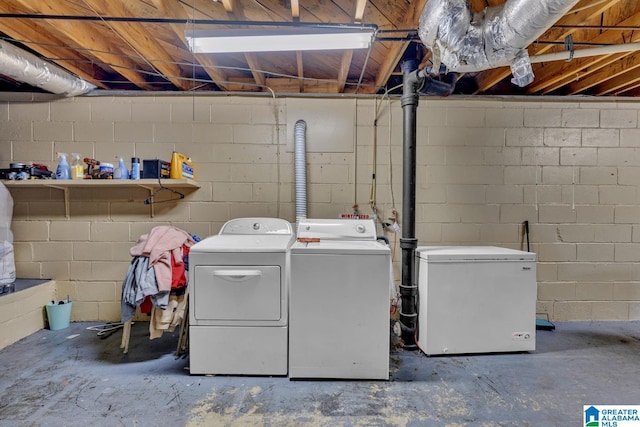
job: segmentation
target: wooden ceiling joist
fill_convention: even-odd
[[[353,50],[348,50],[343,52],[340,69],[339,71],[337,80],[338,92],[343,93],[345,86],[352,60],[353,54]]]
[[[245,58],[251,70],[254,79],[257,85],[263,87],[266,85],[266,81],[265,77],[263,73],[259,71],[260,69],[258,65],[258,61],[255,55],[247,53],[245,54]]]
[[[601,80],[599,84],[594,87],[594,94],[599,95],[606,95],[626,87],[640,79],[640,74],[639,70],[640,66],[640,57],[636,56],[627,56],[622,61],[618,61],[615,66],[607,69],[607,80]],[[578,89],[577,84],[581,82],[576,82],[576,85],[569,85],[569,92],[574,93]]]
[[[229,13],[235,13],[236,11],[236,4],[235,0],[221,0],[222,3],[226,12]]]
[[[300,14],[300,9],[299,0],[291,0],[291,15],[295,22],[295,20],[299,20]]]
[[[299,88],[298,88],[300,93],[304,92],[304,70],[303,63],[302,52],[298,51],[297,50],[296,55],[297,74],[299,81]]]
[[[182,71],[178,65],[174,63],[172,58],[154,38],[150,37],[148,32],[139,24],[124,22],[115,22],[109,24],[110,28],[121,37],[126,40],[139,55],[147,61],[151,63],[151,66],[159,71],[171,82],[178,88],[182,90],[190,90],[194,83],[182,78]],[[82,0],[87,4],[100,13],[103,13],[109,16],[130,16],[131,14],[122,2],[104,2],[100,0]]]
[[[354,22],[358,24],[362,23],[363,21],[364,14],[367,3],[367,0],[357,0],[356,3],[355,11],[354,16]]]
[[[193,55],[193,59],[197,60],[218,87],[227,90],[226,82],[228,77],[220,70],[219,65],[215,62],[211,56],[204,54]],[[184,19],[185,9],[176,2],[161,0],[150,0],[158,11],[158,15],[178,19]],[[184,35],[184,25],[172,24],[171,27],[176,35],[179,37],[185,47],[188,45]]]

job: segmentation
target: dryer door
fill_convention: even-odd
[[[280,266],[239,266],[196,266],[194,285],[192,290],[194,299],[194,315],[196,319],[205,320],[279,320],[281,316],[281,271]]]

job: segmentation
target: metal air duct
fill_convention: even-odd
[[[68,96],[77,96],[88,92],[96,88],[94,85],[73,75],[57,66],[46,62],[36,56],[17,47],[5,41],[0,40],[0,73],[19,81],[27,83],[53,93]]]
[[[299,224],[302,219],[306,219],[307,215],[307,199],[306,176],[306,122],[303,120],[299,120],[295,122],[294,131],[294,138],[295,162],[294,166],[295,174],[295,187],[296,209],[296,223]]]
[[[429,0],[422,12],[418,32],[423,43],[433,51],[434,69],[438,69],[442,62],[448,70],[458,72],[474,72],[509,65],[514,77],[511,81],[520,86],[525,86],[533,81],[533,74],[526,48],[574,6],[579,0],[509,0],[501,6],[489,7],[477,13],[473,13],[467,0]]]

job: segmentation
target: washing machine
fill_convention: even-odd
[[[289,251],[295,237],[290,222],[275,218],[238,218],[225,223],[218,234],[207,238],[191,247],[189,257],[189,277],[190,281],[189,306],[189,353],[191,374],[268,375],[286,375],[288,366],[288,323]]]
[[[377,241],[375,223],[371,220],[338,220],[307,219],[299,221],[296,241],[291,248],[291,272],[289,340],[289,378],[378,379],[389,379],[389,320],[391,267],[390,248],[385,244]]]

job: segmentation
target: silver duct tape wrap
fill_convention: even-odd
[[[502,6],[484,8],[482,12],[473,14],[466,0],[429,0],[421,15],[418,33],[424,44],[432,50],[435,64],[443,63],[449,71],[464,72],[474,72],[509,65],[514,73],[514,84],[525,85],[531,82],[533,78],[526,48],[578,2],[578,0],[509,0]]]
[[[8,76],[18,81],[24,82],[36,87],[41,88],[50,92],[67,96],[77,96],[88,92],[96,88],[93,84],[85,81],[52,64],[47,63],[34,55],[19,48],[7,42],[0,40],[0,73]]]

